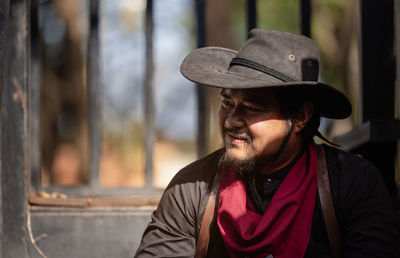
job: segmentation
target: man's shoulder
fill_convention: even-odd
[[[182,169],[181,168],[181,172],[203,170],[208,167],[214,167],[218,166],[218,163],[224,151],[223,147],[209,154],[204,157],[197,160],[188,165]]]
[[[326,151],[327,161],[331,166],[329,167],[335,167],[335,168],[343,170],[343,169],[347,170],[349,168],[353,168],[350,170],[357,170],[365,168],[367,168],[371,170],[377,170],[375,166],[369,161],[362,157],[356,154],[355,154],[333,147],[323,144],[325,145],[323,145]]]
[[[212,178],[216,172],[218,168],[218,164],[221,157],[224,152],[223,147],[209,154],[208,155],[193,162],[183,168],[175,175],[170,184],[170,185],[174,185],[186,182],[203,181],[207,181]]]
[[[378,170],[371,162],[364,158],[355,154],[351,153],[332,147],[325,145],[327,164],[329,173],[330,183],[333,191],[339,190],[341,192],[352,191],[355,189],[368,189],[377,185],[383,185],[383,180]]]

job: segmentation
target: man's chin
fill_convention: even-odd
[[[237,150],[234,150],[227,148],[225,153],[224,154],[221,158],[219,162],[220,166],[225,166],[234,169],[236,173],[242,176],[244,176],[250,173],[253,173],[259,169],[257,165],[257,159],[255,156],[244,153]]]
[[[226,152],[231,158],[236,160],[246,162],[244,161],[252,159],[252,155],[249,153],[247,151],[236,148],[226,148]]]

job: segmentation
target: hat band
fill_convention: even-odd
[[[230,67],[235,66],[235,65],[247,67],[264,73],[268,75],[272,76],[284,82],[296,81],[294,79],[287,75],[275,70],[274,69],[258,63],[250,60],[249,59],[239,58],[233,58],[230,64]]]

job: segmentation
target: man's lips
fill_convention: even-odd
[[[226,131],[226,135],[230,138],[232,142],[244,142],[248,143],[252,140],[251,139],[249,135],[245,133],[238,133]]]

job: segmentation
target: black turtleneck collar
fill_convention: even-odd
[[[297,155],[288,165],[281,169],[275,172],[270,174],[252,173],[248,176],[246,182],[247,192],[256,209],[259,214],[263,214],[267,208],[273,196],[280,185],[293,166],[294,166],[303,154],[306,148],[304,146],[301,151]]]

